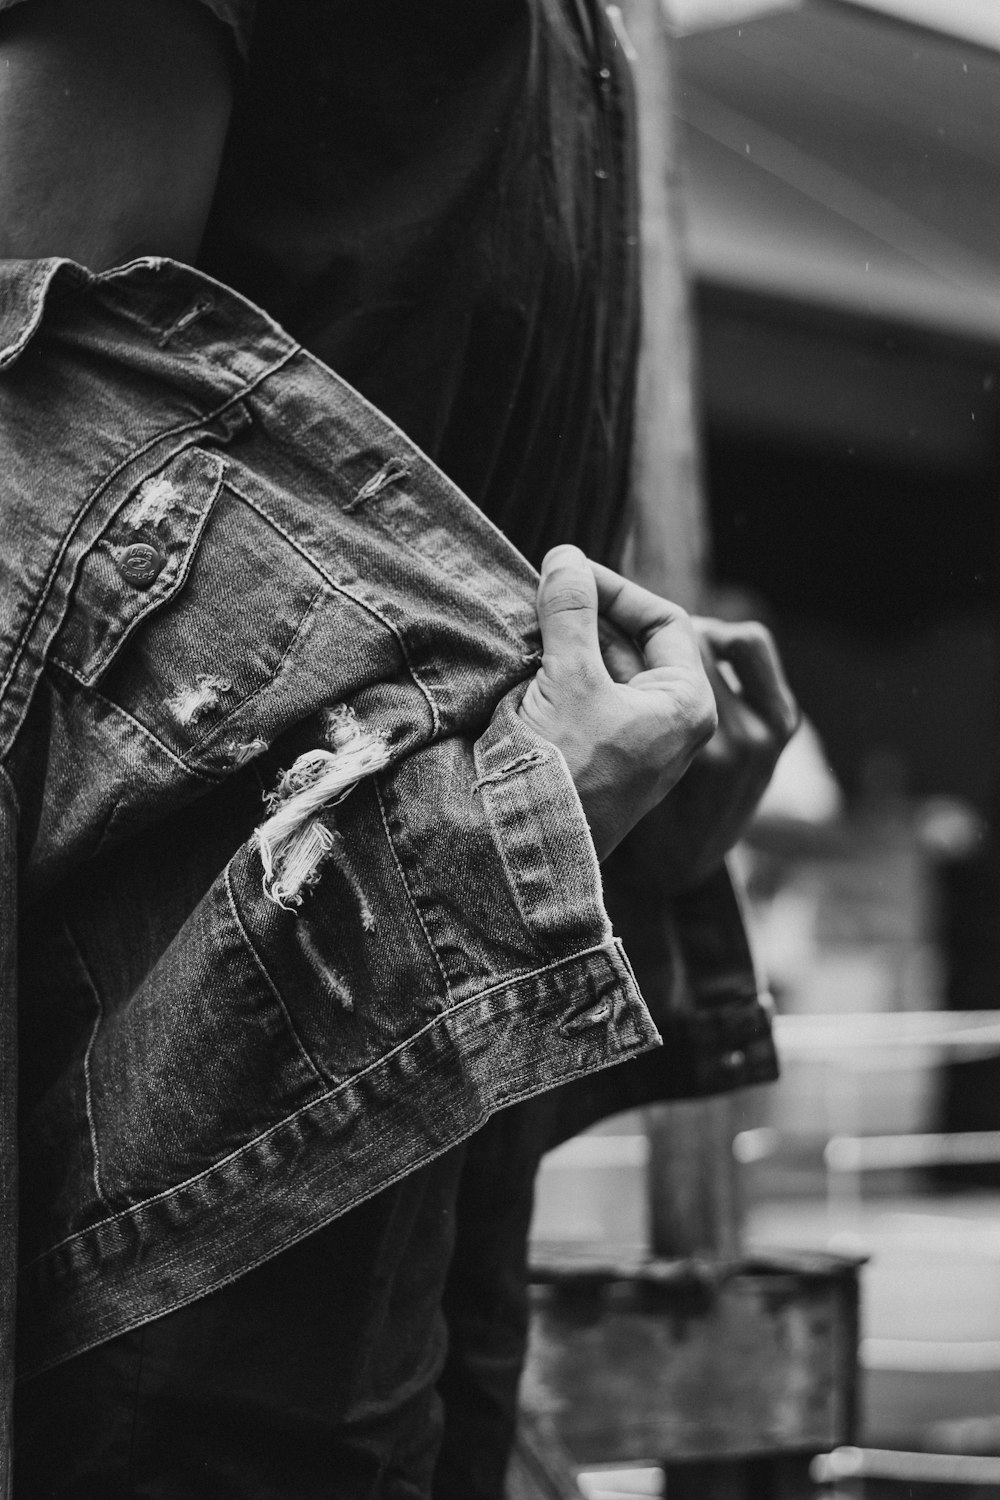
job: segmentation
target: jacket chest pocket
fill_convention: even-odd
[[[225,485],[226,459],[214,450],[191,447],[142,480],[128,495],[82,560],[65,620],[52,648],[49,661],[154,736],[171,755],[200,770],[222,774],[265,748],[247,728],[246,707],[271,683],[293,643],[320,585],[313,570],[262,517],[245,505]]]

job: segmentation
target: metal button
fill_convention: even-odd
[[[746,1055],[744,1051],[740,1049],[733,1049],[725,1054],[721,1059],[721,1064],[724,1069],[731,1072],[735,1072],[743,1068],[746,1062]]]
[[[145,588],[150,586],[162,571],[167,559],[163,552],[151,543],[137,542],[126,547],[118,559],[118,569],[123,579],[135,588]]]

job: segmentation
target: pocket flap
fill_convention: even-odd
[[[96,684],[140,622],[179,592],[187,577],[199,541],[221,487],[226,464],[218,453],[190,447],[157,471],[145,477],[120,506],[108,526],[82,559],[65,621],[54,642],[51,659],[87,687]]]

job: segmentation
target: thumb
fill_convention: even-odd
[[[562,545],[549,551],[543,559],[537,598],[537,611],[547,671],[578,670],[582,667],[603,666],[598,631],[598,607],[597,586],[590,566],[583,552],[574,546]]]

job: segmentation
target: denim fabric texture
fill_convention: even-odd
[[[503,1495],[503,1471],[483,1474],[483,1450],[496,1450],[496,1436],[469,1425],[467,1386],[462,1426],[473,1440],[475,1470],[463,1473],[457,1488],[435,1480],[438,1449],[452,1419],[451,1392],[443,1403],[437,1387],[449,1340],[441,1307],[456,1226],[455,1192],[467,1147],[460,1145],[236,1281],[19,1384],[16,1401],[16,1494],[20,1500],[327,1500],[493,1500]],[[486,1130],[518,1113],[512,1109],[492,1120]]]
[[[336,1500],[502,1500],[528,1322],[525,1262],[534,1175],[557,1090],[500,1112],[469,1140],[222,1289],[20,1383],[17,1398],[17,1500],[137,1500],[215,1500],[222,1494],[265,1500],[329,1500],[334,1474]]]
[[[63,262],[11,272],[0,405],[12,502],[3,565],[4,743],[18,798],[25,963],[20,997],[29,1066],[22,1077],[20,1368],[28,1374],[222,1283],[459,1142],[497,1108],[644,1050],[658,1039],[602,905],[599,871],[573,785],[558,752],[529,733],[516,714],[517,692],[537,661],[532,572],[497,531],[396,429],[245,300],[186,267],[148,260],[97,279]],[[259,796],[298,752],[319,743],[318,711],[345,704],[390,747],[391,768],[361,784],[335,811],[336,849],[300,910],[283,910],[264,895],[260,857],[250,842]],[[225,686],[194,720],[177,707],[186,689],[208,678]],[[136,546],[154,553],[155,578],[131,568]],[[148,520],[151,479],[170,502]]]

